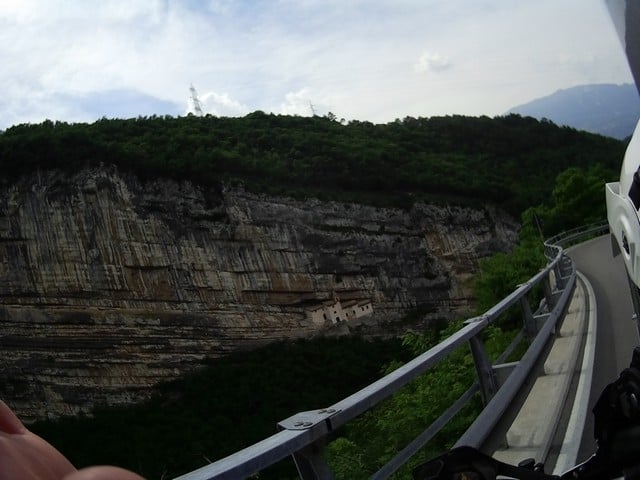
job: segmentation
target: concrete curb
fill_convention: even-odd
[[[587,312],[588,318],[587,330],[585,336],[585,342],[581,368],[579,372],[579,380],[567,429],[553,473],[559,475],[576,465],[579,450],[588,413],[588,405],[592,381],[594,365],[595,347],[597,335],[597,304],[591,283],[578,271],[579,278],[585,286],[588,302],[588,308]]]
[[[505,436],[506,447],[496,451],[493,455],[496,459],[509,463],[517,463],[526,458],[533,458],[539,461],[544,461],[550,448],[563,407],[568,400],[567,397],[577,363],[581,345],[583,340],[586,320],[588,316],[587,308],[592,304],[586,297],[593,293],[587,280],[580,274],[574,294],[564,319],[544,365],[544,372],[535,382],[530,393]],[[569,453],[565,459],[570,460]]]

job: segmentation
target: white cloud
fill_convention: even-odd
[[[319,113],[317,110],[319,106],[313,104],[310,92],[308,88],[304,88],[296,92],[290,92],[286,93],[284,102],[275,110],[279,113],[287,115],[293,115],[308,116],[312,114],[314,109]]]
[[[413,65],[416,72],[425,72],[432,71],[437,72],[445,70],[451,67],[452,65],[449,59],[441,54],[437,53],[424,52],[419,58],[417,62]]]
[[[230,97],[228,93],[219,94],[215,92],[207,92],[199,98],[203,112],[218,116],[242,116],[250,112],[250,108],[236,100]],[[190,103],[188,111],[192,113],[194,112],[193,106]]]

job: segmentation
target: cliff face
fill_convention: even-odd
[[[98,404],[128,403],[148,396],[150,386],[196,367],[203,358],[279,339],[310,336],[335,327],[313,320],[309,312],[324,302],[370,302],[374,313],[357,320],[370,324],[392,323],[420,304],[430,318],[447,317],[469,305],[468,279],[476,267],[478,258],[513,245],[516,225],[509,218],[490,209],[443,208],[419,204],[409,211],[312,200],[304,201],[255,195],[233,188],[215,192],[191,185],[167,180],[143,182],[109,168],[82,171],[72,176],[50,170],[0,187],[0,395],[27,420],[88,411]]]

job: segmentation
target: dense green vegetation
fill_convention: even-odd
[[[103,120],[90,124],[71,124],[56,122],[11,127],[0,135],[0,169],[5,177],[44,168],[60,168],[72,171],[87,165],[113,164],[144,177],[172,176],[217,186],[220,180],[243,182],[247,188],[264,192],[359,201],[379,204],[408,205],[419,198],[440,202],[492,202],[518,215],[526,208],[539,203],[549,194],[553,178],[570,166],[587,167],[597,164],[616,169],[623,152],[623,143],[616,140],[514,115],[493,118],[452,116],[427,118],[409,118],[382,125],[356,121],[343,124],[330,118],[283,116],[255,112],[242,118],[194,117],[157,117],[122,120]]]
[[[467,118],[463,117],[409,118],[381,126],[359,121],[344,125],[330,118],[277,116],[256,112],[243,118],[156,118],[100,121],[90,125],[55,123],[15,126],[0,134],[0,167],[7,178],[40,168],[75,169],[110,162],[143,178],[166,176],[217,186],[220,181],[239,182],[256,191],[404,206],[420,199],[464,203],[492,202],[523,218],[520,241],[513,252],[483,260],[476,282],[477,309],[482,312],[536,272],[544,264],[541,239],[569,228],[604,218],[603,182],[615,179],[625,146],[622,142],[519,116]],[[166,386],[149,403],[130,408],[99,409],[93,418],[71,418],[37,424],[33,428],[62,449],[78,466],[108,462],[131,468],[150,478],[166,478],[186,472],[274,433],[275,423],[298,411],[331,404],[411,357],[424,351],[460,327],[458,322],[439,330],[407,333],[401,346],[398,342],[369,343],[358,339],[323,340],[282,344],[213,361],[207,368]],[[473,382],[474,374],[470,354],[463,349],[371,412],[349,425],[330,446],[329,457],[339,479],[366,478],[416,435]],[[447,448],[471,420],[481,406],[477,399],[415,461]],[[511,339],[512,318],[506,318],[503,326],[487,329],[485,341],[494,358]],[[260,476],[260,478],[295,478],[290,463]]]
[[[605,183],[617,180],[618,173],[601,165],[593,165],[587,169],[571,167],[559,174],[556,178],[552,193],[547,202],[529,208],[523,212],[518,244],[510,253],[499,253],[489,258],[480,261],[480,270],[476,277],[476,282],[474,291],[479,311],[484,311],[514,290],[517,285],[522,283],[534,275],[545,262],[542,246],[542,240],[573,228],[601,221],[606,219],[606,209],[604,187]]]
[[[366,341],[358,337],[339,337],[273,344],[260,349],[211,360],[209,365],[178,381],[163,385],[157,395],[150,401],[134,407],[97,409],[93,418],[64,418],[57,421],[36,423],[29,428],[46,438],[68,456],[75,465],[114,464],[132,469],[149,479],[172,478],[227,455],[276,433],[276,423],[298,412],[329,406],[380,377],[384,367],[393,361],[410,359],[411,353],[399,340],[379,341]],[[287,461],[282,467],[274,469],[266,478],[296,478],[293,462]]]
[[[342,436],[329,445],[328,458],[337,478],[355,480],[370,478],[374,473],[419,435],[464,393],[475,382],[475,368],[469,348],[460,348],[426,373],[402,389],[392,397],[346,426]],[[432,440],[419,452],[392,478],[411,479],[411,470],[418,464],[441,453],[452,446],[482,409],[481,397],[477,394],[466,407]],[[438,332],[419,333],[409,332],[404,336],[404,344],[417,356],[446,338],[463,326],[461,321],[455,321]],[[492,360],[496,359],[506,348],[513,339],[513,331],[495,326],[486,328],[483,341]],[[389,371],[400,365],[396,362],[390,366]]]

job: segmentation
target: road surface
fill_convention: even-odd
[[[624,265],[620,256],[613,258],[609,234],[579,245],[568,252],[575,264],[577,269],[585,275],[592,285],[597,304],[597,334],[594,370],[589,406],[589,413],[606,385],[617,378],[621,370],[629,366],[633,349],[640,341],[636,327],[632,319],[633,310]],[[590,413],[585,424],[583,440],[578,460],[583,460],[593,453],[595,446],[593,439],[593,419]]]

